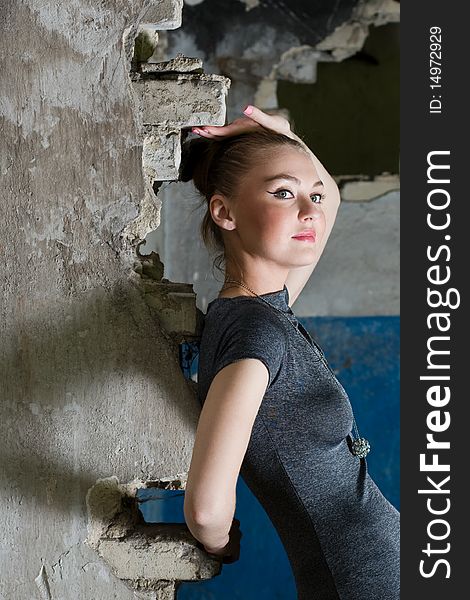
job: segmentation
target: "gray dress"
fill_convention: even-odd
[[[255,297],[215,298],[208,306],[201,335],[198,374],[198,396],[202,407],[213,378],[225,365],[244,358],[259,358],[269,370],[269,383],[256,417],[240,473],[247,485],[266,511],[281,539],[292,568],[299,600],[398,600],[400,596],[400,513],[383,495],[369,474],[366,459],[354,456],[350,450],[353,416],[349,397],[328,364],[322,351],[298,321],[288,304],[288,291],[286,285],[282,290],[261,295],[265,300],[281,309],[304,335],[300,337],[285,317]]]

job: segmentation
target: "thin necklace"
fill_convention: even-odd
[[[356,438],[352,440],[351,454],[360,458],[364,458],[369,452],[371,447],[369,441],[365,438],[361,437],[353,413],[353,428]],[[240,285],[249,291],[266,304],[284,316],[294,328],[298,334],[306,341],[307,341],[305,337],[286,315],[282,311],[260,296],[245,284],[230,278],[226,278],[222,287],[223,289],[226,283],[234,283]],[[328,366],[322,352],[320,352],[320,356],[323,362]]]

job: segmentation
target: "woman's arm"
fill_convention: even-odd
[[[289,294],[289,307],[293,304],[301,292],[310,277],[318,262],[322,254],[334,224],[340,203],[340,194],[337,184],[319,160],[302,140],[295,133],[291,132],[287,135],[300,142],[307,151],[313,163],[321,181],[324,183],[326,196],[322,206],[325,215],[326,225],[324,234],[318,245],[318,250],[314,262],[305,266],[290,270],[286,282]]]
[[[236,505],[236,483],[249,441],[254,421],[268,384],[269,376],[267,368],[261,360],[253,358],[245,358],[231,363],[220,370],[213,379],[200,414],[186,487],[184,502],[184,512],[186,523],[193,536],[203,544],[209,552],[215,552],[223,548],[229,540],[228,533],[231,527]]]

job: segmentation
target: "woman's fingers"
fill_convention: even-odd
[[[260,126],[256,122],[245,117],[243,117],[235,120],[230,124],[222,126],[206,126],[193,128],[193,132],[197,133],[206,137],[215,139],[216,138],[234,135],[252,130],[254,128]]]
[[[283,117],[279,115],[269,115],[253,105],[251,114],[235,119],[232,123],[222,126],[211,126],[193,127],[192,131],[204,137],[211,139],[217,139],[228,136],[236,135],[244,132],[248,132],[258,127],[263,127],[270,130],[287,135],[290,133],[290,123]]]
[[[287,133],[290,129],[290,124],[285,118],[280,115],[270,115],[264,112],[260,109],[255,106],[250,105],[249,108],[251,108],[251,114],[248,115],[248,117],[256,122],[260,125],[268,129],[281,133]]]

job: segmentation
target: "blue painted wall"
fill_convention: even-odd
[[[396,508],[400,510],[399,435],[399,353],[400,317],[375,317],[304,317],[299,320],[323,349],[330,364],[349,396],[361,435],[371,442],[371,451],[367,458],[369,472],[383,493]],[[239,476],[237,487],[237,504],[235,516],[240,520],[242,533],[240,559],[235,563],[223,566],[220,576],[207,581],[181,583],[177,594],[178,600],[235,600],[242,599],[296,600],[295,586],[289,562],[278,536],[264,510]],[[184,522],[183,509],[183,493],[177,491],[141,490],[138,497],[147,500],[140,505],[145,519],[150,522]],[[187,378],[197,372],[197,359],[192,346],[192,356],[182,351],[181,364]],[[151,493],[159,497],[154,500],[148,500]]]
[[[309,332],[322,347],[336,375],[347,392],[351,402],[360,434],[371,442],[371,450],[367,458],[367,462],[370,474],[389,501],[400,511],[400,436],[400,318],[396,316],[370,317],[319,317],[299,319]]]

